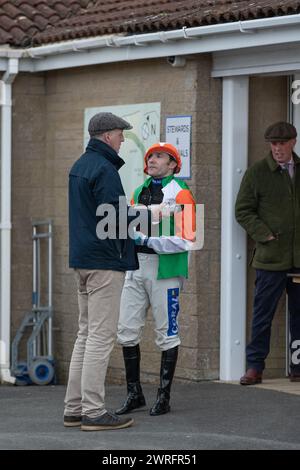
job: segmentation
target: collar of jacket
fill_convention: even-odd
[[[124,160],[121,158],[113,148],[104,142],[100,141],[99,139],[91,138],[88,143],[87,147],[86,148],[87,151],[91,150],[98,153],[107,160],[111,162],[117,169],[118,170],[125,164]]]
[[[272,152],[270,152],[266,158],[268,164],[271,170],[272,171],[281,170],[281,166],[275,161],[272,155]],[[295,165],[300,165],[300,159],[296,153],[294,151],[292,154]]]
[[[162,187],[164,187],[174,178],[174,174],[170,175],[169,175],[163,178],[162,179]],[[152,180],[152,177],[148,177],[150,178],[146,179],[143,186],[148,188]]]

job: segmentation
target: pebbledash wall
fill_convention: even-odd
[[[171,67],[165,59],[141,61],[70,69],[39,74],[19,74],[13,86],[13,146],[12,315],[12,337],[26,311],[31,307],[32,269],[31,218],[51,217],[54,223],[54,344],[59,383],[66,383],[69,363],[77,329],[78,314],[76,288],[72,271],[68,267],[68,170],[83,151],[83,115],[85,107],[117,105],[161,101],[161,138],[165,135],[165,115],[192,114],[192,179],[188,181],[197,201],[205,205],[205,242],[203,251],[192,253],[189,279],[185,285],[181,300],[180,327],[182,342],[176,375],[177,380],[206,380],[219,378],[220,276],[221,176],[221,140],[222,80],[211,78],[211,59],[209,55],[187,57],[186,67]],[[284,79],[270,78],[251,79],[250,146],[250,160],[261,157],[262,128],[276,117],[284,117]],[[149,313],[141,347],[142,355],[142,381],[156,382],[159,371],[160,355],[154,343],[153,324]],[[283,375],[283,350],[282,313],[274,327],[275,337],[271,358],[271,373]],[[111,357],[108,378],[111,382],[124,382],[124,369],[121,349],[117,345]],[[253,284],[252,269],[249,273],[249,316]]]

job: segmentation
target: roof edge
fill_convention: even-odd
[[[295,31],[300,23],[300,14],[227,23],[189,28],[185,27],[175,30],[127,36],[123,34],[117,34],[65,41],[21,50],[10,47],[0,47],[0,58],[6,58],[18,56],[22,60],[25,70],[32,72],[99,63],[117,62],[123,60],[134,60],[167,56],[172,55],[180,55],[231,50],[276,44],[299,42],[299,34]],[[281,37],[274,39],[281,31]],[[105,60],[101,55],[105,54]],[[98,55],[98,59],[94,56]]]

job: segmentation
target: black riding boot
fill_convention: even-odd
[[[140,349],[138,345],[131,347],[123,347],[123,354],[125,366],[126,373],[127,389],[128,394],[126,399],[123,405],[120,409],[116,410],[116,414],[120,415],[125,414],[135,409],[146,405],[145,399],[142,390],[140,382]]]
[[[171,386],[176,366],[177,359],[178,353],[178,346],[170,349],[162,352],[161,362],[160,377],[160,387],[158,390],[157,399],[154,405],[150,410],[150,415],[154,416],[164,414],[170,411],[169,403]]]

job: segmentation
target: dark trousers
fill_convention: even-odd
[[[295,268],[288,271],[269,271],[257,269],[256,275],[251,340],[246,349],[247,368],[253,368],[260,372],[264,371],[265,365],[265,360],[269,352],[270,348],[271,325],[278,303],[283,292],[286,289],[288,296],[288,304],[290,315],[291,353],[295,352],[295,346],[300,339],[300,284],[293,282],[291,277],[287,277],[287,272],[291,272],[300,273],[300,269]],[[291,370],[300,372],[300,364],[291,362]]]

